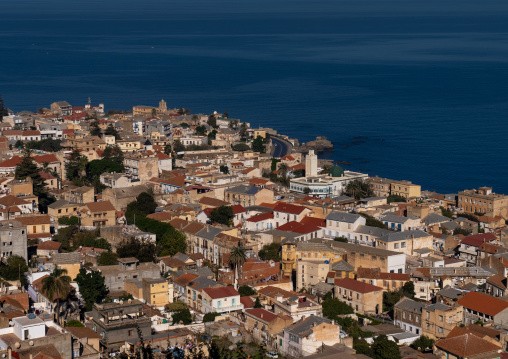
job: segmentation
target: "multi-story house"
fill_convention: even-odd
[[[353,266],[356,270],[361,267],[366,268],[379,268],[382,272],[397,273],[402,273],[405,271],[406,259],[406,254],[385,249],[342,242],[334,241],[329,243],[333,248],[342,250],[346,252],[346,261]]]
[[[230,286],[225,287],[209,288],[204,288],[202,291],[203,295],[202,310],[203,313],[211,313],[209,312],[223,313],[237,311],[244,309],[243,305],[240,301],[240,295],[237,290]]]
[[[383,294],[383,288],[349,278],[343,278],[341,279],[335,279],[334,285],[335,285],[334,291],[335,297],[346,303],[354,309],[357,313],[364,314],[378,314],[382,312]]]
[[[281,301],[273,301],[274,313],[277,314],[286,315],[292,317],[293,321],[297,321],[304,317],[313,316],[322,316],[322,306],[317,302],[313,300],[306,296],[299,296],[295,295]]]
[[[504,218],[508,218],[508,195],[492,193],[492,188],[488,187],[482,187],[475,190],[467,190],[459,192],[458,197],[458,202],[457,204],[464,212],[472,214],[486,214],[492,217],[496,216],[500,216]]]
[[[285,328],[279,337],[278,350],[287,356],[295,358],[314,354],[325,345],[330,346],[341,343],[341,327],[330,320],[322,317],[312,316],[299,320]]]
[[[94,304],[92,312],[92,320],[93,330],[101,336],[100,342],[102,350],[109,352],[119,349],[127,341],[139,341],[138,329],[145,338],[151,336],[151,319],[144,311],[142,302],[137,300],[130,300],[117,303],[112,303]]]
[[[469,292],[457,301],[458,304],[463,306],[464,310],[463,315],[465,324],[475,323],[480,321],[486,324],[498,325],[502,325],[508,321],[508,302],[488,295],[477,292]]]
[[[324,234],[325,238],[332,238],[339,237],[343,236],[349,239],[355,238],[353,233],[361,226],[364,226],[366,223],[366,218],[358,214],[342,212],[333,211],[326,216],[326,228]]]
[[[417,198],[421,196],[421,186],[413,184],[411,181],[394,181],[390,183],[390,195],[396,195],[401,196],[407,199]]]
[[[479,265],[480,257],[479,248],[484,244],[493,242],[497,240],[497,236],[492,233],[483,233],[481,234],[472,235],[462,238],[458,250],[460,258],[466,260],[468,266],[475,266]]]
[[[394,309],[394,325],[404,330],[418,335],[422,335],[422,313],[425,303],[416,301],[406,297],[405,297],[395,304]]]
[[[108,201],[102,201],[100,202],[94,202],[86,203],[82,211],[81,209],[81,225],[85,227],[93,227],[108,226],[112,226],[116,224],[116,214],[115,209],[112,204]]]
[[[41,215],[37,216],[30,216],[20,217],[15,218],[23,225],[27,227],[27,239],[47,240],[52,237],[52,225],[50,216],[46,215]]]
[[[160,278],[160,269],[156,264],[151,262],[141,263],[135,258],[129,257],[127,258],[122,258],[118,259],[119,264],[115,265],[99,266],[98,269],[105,278],[105,284],[110,291],[119,291],[124,290],[124,284],[126,279],[136,279],[141,280],[144,278]]]
[[[291,317],[280,315],[276,315],[271,312],[261,308],[245,309],[245,327],[252,335],[256,341],[266,343],[267,347],[272,348],[276,345],[277,334],[281,332],[286,327],[294,323]]]
[[[50,109],[52,112],[61,116],[67,116],[72,115],[72,106],[66,101],[57,101],[59,102],[55,102],[50,105]]]
[[[336,262],[345,259],[346,251],[336,248],[325,242],[303,242],[293,243],[289,241],[282,245],[282,270],[285,276],[292,276],[293,271],[297,271],[297,264],[300,259],[327,259]]]
[[[276,228],[286,223],[293,221],[300,222],[303,218],[311,213],[309,209],[305,207],[282,202],[279,202],[273,209],[275,224]]]
[[[399,231],[407,231],[421,228],[422,226],[420,218],[416,217],[407,217],[390,214],[382,216],[380,220],[383,222],[386,228]]]
[[[134,179],[138,179],[142,185],[149,181],[150,179],[159,175],[158,160],[156,157],[144,157],[134,154],[124,156],[124,165],[126,174]]]
[[[508,282],[507,278],[499,274],[495,274],[487,279],[485,288],[487,293],[495,297],[504,297],[507,291]]]
[[[460,305],[451,306],[439,303],[429,305],[425,305],[422,310],[421,320],[422,334],[433,339],[437,339],[446,338],[454,328],[463,323],[463,307]]]
[[[330,259],[326,258],[309,258],[307,259],[301,259],[297,262],[296,279],[296,290],[298,291],[302,289],[310,289],[310,287],[326,280],[327,274],[331,271],[332,265]]]
[[[84,187],[74,187],[64,192],[63,196],[66,201],[74,203],[85,203],[94,202],[95,198],[94,197],[94,188],[92,187],[82,186]]]
[[[187,301],[186,302],[190,309],[191,308],[202,312],[203,306],[203,289],[208,288],[213,288],[222,287],[222,285],[215,281],[207,277],[200,276],[187,283],[186,288]]]
[[[273,202],[274,195],[273,191],[265,188],[261,188],[242,185],[239,186],[231,187],[224,191],[224,200],[231,204],[231,205],[238,204],[242,205],[244,207],[258,205],[262,203],[269,203]]]
[[[398,232],[392,232],[382,236],[376,242],[376,247],[392,251],[404,253],[404,254],[414,256],[414,250],[426,248],[431,249],[433,248],[433,241],[434,237],[430,234],[419,230],[408,230],[410,231]]]
[[[1,244],[0,251],[0,259],[5,262],[9,256],[13,255],[17,255],[23,258],[28,262],[29,259],[27,253],[27,233],[26,226],[16,220],[12,219],[7,221],[1,221],[0,232],[0,240]]]
[[[410,281],[410,275],[405,273],[392,273],[382,272],[377,268],[358,268],[357,273],[356,279],[359,281],[380,287],[381,287],[386,291],[395,291],[399,290],[403,287],[406,282]]]

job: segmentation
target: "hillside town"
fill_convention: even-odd
[[[334,146],[324,137],[302,144],[270,128],[256,128],[226,113],[196,114],[185,108],[171,109],[163,99],[156,105],[136,105],[129,111],[106,110],[105,104],[92,105],[90,100],[84,106],[57,101],[35,112],[14,112],[0,106],[0,353],[3,358],[191,358],[508,358],[508,196],[496,193],[494,188],[458,189],[458,193],[438,193],[424,190],[408,178],[390,179],[345,169],[337,164],[317,157]]]

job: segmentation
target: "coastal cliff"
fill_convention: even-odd
[[[309,150],[313,150],[318,153],[321,152],[331,150],[334,148],[333,143],[323,136],[317,136],[315,141],[310,141],[306,143],[302,143],[302,145],[296,150],[299,152],[308,152]]]

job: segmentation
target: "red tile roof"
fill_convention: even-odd
[[[361,282],[350,278],[344,278],[342,279],[336,279],[334,283],[335,285],[336,286],[357,292],[362,293],[366,293],[373,292],[381,290],[383,290],[383,288],[366,283]]]
[[[85,204],[91,212],[98,212],[111,211],[115,211],[115,209],[113,205],[112,205],[110,201],[103,201],[99,202],[93,202],[85,203]]]
[[[40,136],[41,134],[39,130],[25,130],[22,135],[25,136]]]
[[[22,160],[22,158],[18,156],[13,156],[13,157],[0,163],[0,168],[8,168],[17,166]]]
[[[266,322],[271,322],[277,319],[278,317],[277,315],[262,308],[252,308],[254,309],[249,309],[245,310],[246,313],[251,315]]]
[[[309,224],[320,227],[326,227],[326,220],[324,219],[308,216],[305,216],[300,222],[300,223],[305,224]]]
[[[435,344],[439,349],[461,358],[465,358],[480,354],[496,351],[501,351],[501,347],[477,336],[472,334],[465,334],[460,336],[438,340]]]
[[[47,154],[45,155],[34,156],[34,159],[37,163],[42,164],[48,162],[46,163],[51,163],[60,162],[54,154]]]
[[[29,225],[40,225],[49,224],[51,223],[51,219],[49,215],[38,215],[40,216],[35,216],[17,217],[16,219],[24,225],[28,226]]]
[[[43,171],[39,171],[39,175],[44,179],[49,179],[47,180],[56,179],[56,177],[55,177],[50,174]]]
[[[463,307],[489,315],[494,316],[507,308],[508,308],[508,302],[481,293],[475,292],[469,292],[458,300],[458,304],[462,305]]]
[[[303,212],[306,208],[306,207],[301,206],[297,206],[292,204],[281,202],[280,201],[274,209],[274,211],[292,214],[299,214]]]
[[[189,283],[198,277],[199,277],[198,275],[190,273],[187,273],[183,275],[175,279],[174,278],[174,282],[182,286],[187,286],[188,282]]]
[[[233,209],[233,213],[236,215],[237,214],[246,212],[245,208],[241,205],[233,205],[232,207]]]
[[[274,217],[273,212],[269,212],[267,213],[259,214],[254,216],[247,219],[247,221],[256,223],[264,220],[273,219]]]
[[[478,247],[483,243],[493,241],[497,239],[495,235],[491,233],[481,233],[483,234],[478,234],[464,237],[461,241],[461,243],[462,243],[473,246]]]
[[[253,308],[255,304],[255,302],[251,297],[247,296],[242,296],[244,297],[240,297],[240,301],[244,306],[245,309],[249,308]]]
[[[0,198],[0,205],[7,206],[7,207],[11,206],[15,206],[31,204],[27,201],[22,199],[11,195],[7,195],[7,196]]]
[[[52,241],[46,241],[37,245],[37,250],[59,250],[61,246],[61,244],[60,242]]]
[[[320,230],[321,228],[311,224],[304,224],[294,221],[292,221],[276,228],[279,230],[288,231],[301,234],[306,234],[315,232]]]
[[[207,293],[210,298],[215,299],[228,297],[239,296],[239,292],[232,287],[230,286],[225,286],[227,287],[206,288],[203,289],[204,292]]]

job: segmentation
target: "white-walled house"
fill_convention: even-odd
[[[333,238],[343,236],[349,239],[354,239],[354,233],[360,226],[364,226],[366,224],[366,220],[362,215],[357,214],[335,211],[328,214],[326,218],[326,227],[324,235],[327,238]]]
[[[238,291],[231,286],[225,286],[227,287],[205,288],[202,289],[203,296],[202,307],[202,312],[205,313],[215,312],[218,313],[230,312],[244,309],[243,305],[240,301],[240,295]]]
[[[382,216],[380,220],[384,223],[385,226],[389,229],[400,231],[405,231],[410,230],[419,229],[423,228],[420,218],[416,217],[408,217],[400,216],[389,214]]]

